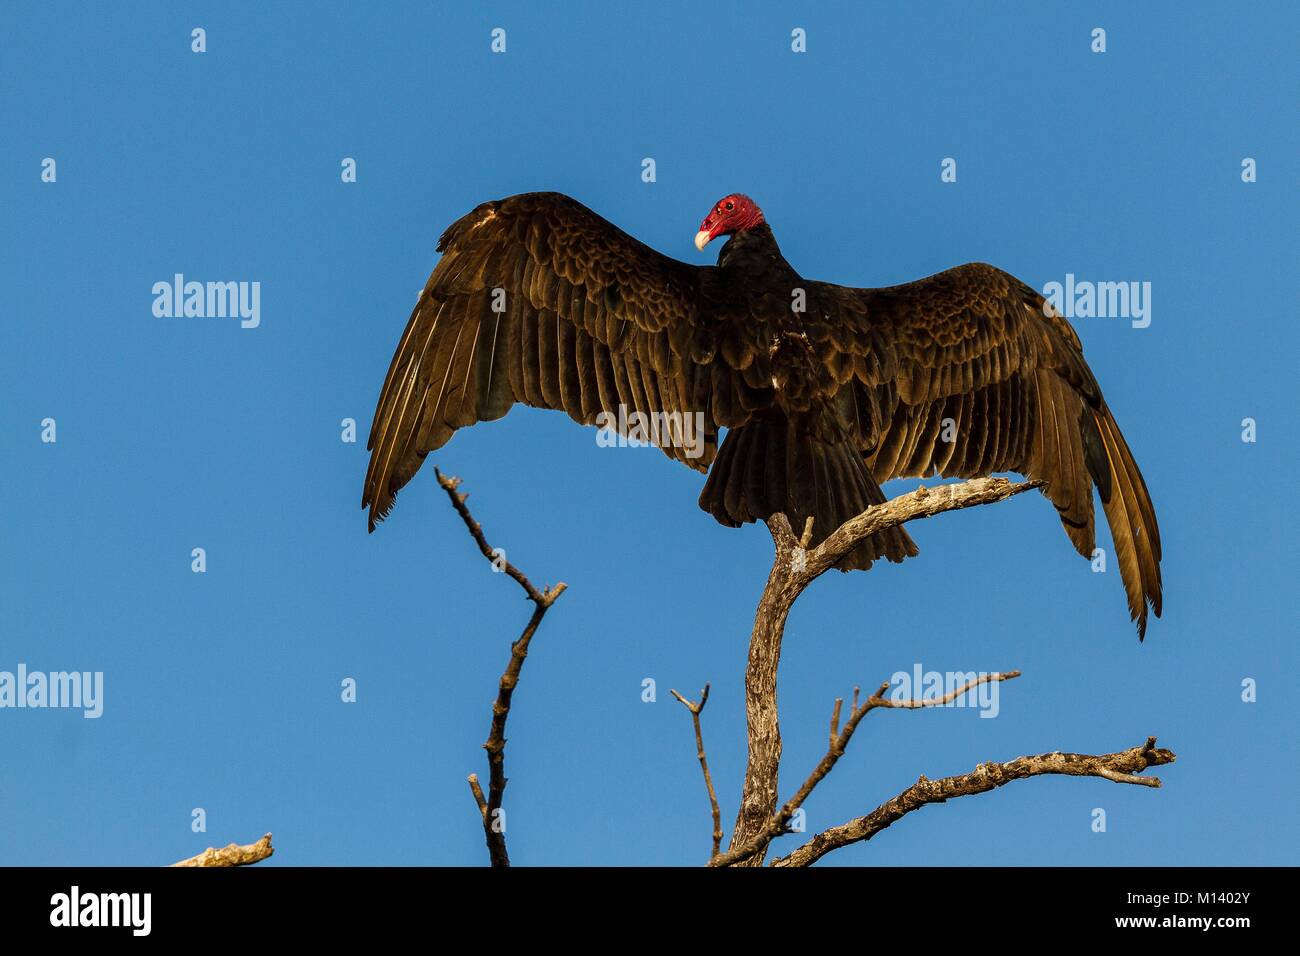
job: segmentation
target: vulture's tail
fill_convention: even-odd
[[[802,427],[782,416],[754,420],[728,432],[711,467],[699,504],[722,524],[733,527],[784,512],[798,536],[810,515],[814,517],[812,544],[816,546],[848,519],[887,499],[855,447],[848,441],[831,435],[828,429]],[[842,570],[867,569],[881,556],[896,563],[919,552],[914,542],[900,526],[867,538],[835,565]]]

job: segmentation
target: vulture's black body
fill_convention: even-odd
[[[514,402],[565,411],[577,422],[593,425],[602,411],[705,413],[704,456],[691,459],[683,448],[664,448],[668,455],[709,474],[699,504],[724,524],[735,525],[784,511],[797,529],[812,514],[817,543],[846,519],[885,499],[879,484],[897,477],[970,477],[1013,471],[1041,481],[1077,551],[1090,557],[1094,546],[1093,486],[1098,487],[1113,537],[1131,614],[1144,634],[1148,602],[1159,617],[1161,607],[1160,544],[1156,518],[1142,476],[1087,364],[1075,331],[1030,287],[990,265],[969,264],[902,286],[859,290],[803,279],[783,258],[768,224],[737,230],[722,248],[717,266],[697,267],[660,255],[567,196],[540,192],[484,203],[449,227],[438,245],[442,255],[400,341],[381,393],[369,442],[372,453],[363,499],[372,527],[390,511],[397,492],[457,428],[504,416]],[[901,527],[868,540],[841,561],[843,569],[866,568],[879,557],[898,562],[918,551]],[[792,307],[802,289],[803,312]],[[718,429],[729,429],[718,449]]]

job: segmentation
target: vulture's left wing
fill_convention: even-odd
[[[984,264],[969,264],[905,285],[875,289],[818,286],[817,295],[835,303],[840,319],[835,332],[846,384],[838,396],[846,415],[857,424],[863,452],[878,481],[901,477],[971,477],[1011,471],[1042,481],[1077,551],[1089,557],[1094,547],[1093,484],[1098,488],[1113,537],[1130,610],[1141,634],[1145,631],[1148,603],[1159,617],[1162,598],[1159,528],[1145,482],[1088,366],[1076,333],[1033,289],[1003,271]]]

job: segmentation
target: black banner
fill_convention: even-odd
[[[718,935],[761,912],[764,925],[819,923],[857,933],[872,927],[898,944],[983,928],[994,933],[1065,931],[1071,934],[1137,936],[1168,932],[1170,939],[1196,933],[1229,943],[1239,934],[1262,928],[1282,929],[1281,909],[1296,875],[1292,869],[1180,868],[1137,869],[823,868],[798,872],[671,869],[411,869],[251,867],[236,869],[88,869],[42,868],[0,870],[0,916],[8,938],[77,936],[84,943],[96,938],[194,940],[194,934],[291,934],[300,941],[385,938],[389,933],[488,929],[495,934],[528,933],[530,940],[611,921],[654,938],[711,924]]]

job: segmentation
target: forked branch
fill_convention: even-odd
[[[828,750],[795,794],[773,814],[759,832],[743,845],[733,847],[725,854],[716,854],[709,864],[713,866],[728,866],[747,861],[765,848],[777,836],[786,832],[789,821],[844,754],[849,742],[863,718],[876,708],[915,709],[943,706],[953,702],[982,684],[999,682],[1020,677],[1022,672],[1017,671],[983,674],[942,696],[919,699],[895,700],[885,696],[890,682],[883,682],[874,694],[859,706],[859,689],[855,687],[850,707],[849,717],[841,729],[840,722],[843,700],[836,698],[831,720]]]
[[[985,763],[966,774],[931,781],[923,776],[914,784],[870,813],[822,832],[789,854],[773,861],[773,866],[807,866],[834,850],[853,843],[868,840],[907,814],[929,804],[990,791],[1013,781],[1039,775],[1057,774],[1100,777],[1117,783],[1161,787],[1160,778],[1137,776],[1149,767],[1169,764],[1176,760],[1175,753],[1166,749],[1157,749],[1155,737],[1151,737],[1143,744],[1125,751],[1102,755],[1089,755],[1056,752],[1022,757],[1003,763]]]
[[[836,561],[868,537],[908,521],[930,517],[948,511],[997,502],[1039,486],[1037,481],[1014,483],[1002,478],[982,478],[932,489],[923,487],[871,508],[844,523],[815,548],[808,548],[812,533],[811,518],[797,539],[785,515],[774,515],[767,522],[777,552],[758,607],[751,638],[746,679],[746,703],[748,734],[748,759],[740,806],[728,853],[744,865],[761,865],[777,803],[781,744],[777,713],[776,686],[784,627],[791,606],[813,580],[835,565]],[[754,852],[755,840],[762,846]]]
[[[567,587],[563,582],[539,591],[519,569],[505,559],[504,552],[489,545],[480,525],[475,521],[466,505],[467,494],[459,492],[460,479],[444,475],[435,468],[437,479],[483,555],[497,571],[503,572],[515,580],[534,604],[534,610],[520,637],[512,644],[510,660],[499,681],[498,693],[493,705],[489,735],[484,747],[488,754],[489,786],[485,796],[476,774],[469,775],[468,782],[481,816],[491,864],[497,867],[510,866],[501,811],[507,778],[504,771],[505,730],[513,695],[532,639],[546,612]]]
[[[701,767],[710,803],[713,826],[711,859],[719,855],[723,835],[719,805],[709,769],[702,737],[701,713],[709,697],[710,685],[706,684],[701,693],[701,698],[698,703],[689,701],[674,689],[669,692],[692,713],[697,749],[697,754]]]

